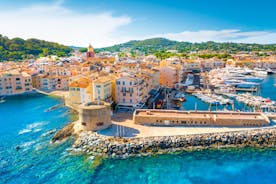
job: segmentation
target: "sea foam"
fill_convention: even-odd
[[[37,122],[30,124],[27,125],[26,128],[23,129],[18,132],[18,135],[21,135],[27,133],[33,132],[37,132],[41,131],[41,128],[38,128],[43,126],[49,123],[47,122],[41,121],[43,122]]]
[[[33,131],[30,129],[23,129],[18,132],[19,135],[27,133]]]
[[[31,146],[37,142],[35,141],[28,141],[30,142],[26,142],[20,145],[22,147],[27,148]]]

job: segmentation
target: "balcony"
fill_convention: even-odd
[[[127,93],[125,92],[129,92],[129,91],[125,89],[121,89],[120,92]]]

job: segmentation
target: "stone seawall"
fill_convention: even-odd
[[[150,137],[138,138],[117,138],[104,136],[93,132],[83,132],[81,133],[73,146],[73,150],[77,150],[89,154],[97,156],[106,157],[125,158],[135,156],[143,156],[157,154],[169,153],[179,151],[185,151],[199,149],[215,148],[234,147],[276,147],[276,127],[268,128],[231,132],[220,133],[198,134],[191,135],[171,136]]]

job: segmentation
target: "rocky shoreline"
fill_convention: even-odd
[[[268,147],[272,148],[276,148],[276,128],[274,127],[268,128],[256,129],[232,132],[199,134],[190,135],[168,136],[129,138],[121,138],[109,137],[97,134],[96,132],[81,132],[78,137],[73,146],[72,151],[82,152],[87,154],[107,158],[125,158],[137,156],[143,156],[176,152],[179,151],[186,151],[202,149],[215,148],[240,147],[255,147],[264,148]]]

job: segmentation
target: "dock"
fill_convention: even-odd
[[[235,88],[236,91],[249,92],[256,92],[260,89],[257,87],[253,88]]]

